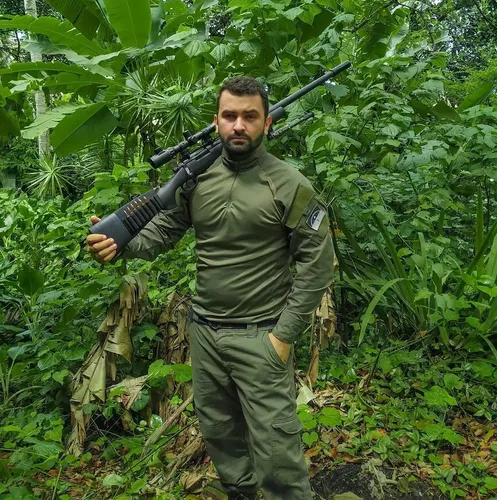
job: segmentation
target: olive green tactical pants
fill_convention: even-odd
[[[203,322],[194,314],[189,323],[193,377],[194,400],[202,434],[209,454],[216,468],[225,489],[230,492],[244,494],[250,498],[260,487],[266,500],[308,500],[312,499],[307,468],[304,458],[300,436],[301,424],[296,415],[296,404],[293,365],[293,348],[287,363],[283,363],[268,337],[271,328],[251,325],[246,328],[215,328]]]

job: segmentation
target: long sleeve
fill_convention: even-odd
[[[273,333],[281,341],[291,343],[295,341],[308,323],[310,316],[318,306],[327,287],[332,283],[334,264],[334,252],[331,238],[329,232],[329,220],[324,206],[313,196],[296,224],[291,237],[290,252],[295,263],[296,272],[294,277],[292,289],[287,297],[286,304]]]
[[[188,208],[188,204],[187,200],[181,197],[177,208],[157,214],[124,249],[119,258],[127,259],[134,258],[139,258],[150,261],[154,260],[158,255],[172,249],[177,242],[181,239],[192,224]]]

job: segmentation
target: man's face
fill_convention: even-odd
[[[257,148],[261,143],[271,124],[271,117],[264,118],[264,110],[262,98],[259,94],[255,95],[248,95],[238,96],[232,94],[226,90],[220,95],[218,114],[214,116],[214,122],[216,126],[216,131],[219,135],[222,141],[224,146],[230,153],[242,155],[250,152]]]

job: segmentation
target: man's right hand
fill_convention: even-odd
[[[108,263],[110,261],[115,257],[117,249],[117,245],[115,244],[113,239],[101,234],[89,234],[86,239],[87,243],[87,250],[93,257],[96,261],[102,264]],[[93,215],[91,218],[92,225],[98,223],[101,219]]]

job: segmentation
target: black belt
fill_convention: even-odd
[[[259,328],[271,327],[276,325],[278,320],[276,319],[272,319],[255,323],[225,323],[215,322],[207,319],[195,313],[193,316],[193,319],[196,323],[206,325],[215,330],[222,329],[246,329],[251,326],[255,325]]]

